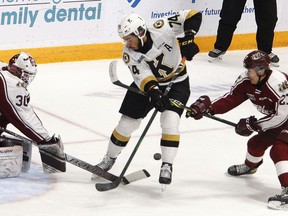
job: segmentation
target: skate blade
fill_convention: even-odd
[[[279,63],[272,63],[271,61],[270,65],[274,67],[279,67]]]
[[[211,63],[215,62],[214,63],[221,61],[223,59],[223,55],[219,55],[221,56],[214,58],[210,57],[210,59],[208,61]]]
[[[269,209],[278,210],[283,210],[288,211],[288,203],[284,204],[280,203],[282,202],[276,201],[269,201],[267,205]]]
[[[167,188],[167,184],[161,184],[161,191],[164,192],[165,192]]]

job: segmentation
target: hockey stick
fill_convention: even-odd
[[[120,175],[116,180],[109,183],[97,183],[95,186],[98,191],[105,191],[117,188],[119,185],[123,177],[129,166],[137,151],[152,123],[158,112],[158,109],[155,109],[139,139],[132,152],[122,171]],[[172,79],[168,85],[165,90],[164,95],[166,95],[170,92],[171,88],[179,74],[183,66],[186,59],[184,58],[183,58]],[[109,69],[110,70],[115,70],[114,73],[115,75],[116,73],[116,67],[115,63],[111,62],[112,65]],[[114,68],[113,66],[114,64],[115,66]]]
[[[212,115],[207,113],[203,113],[203,117],[204,116],[211,119],[224,123],[231,126],[236,127],[237,125],[236,123],[232,122],[229,121],[218,117]]]
[[[147,94],[139,89],[129,86],[123,83],[118,79],[117,72],[117,60],[115,60],[111,62],[109,66],[109,71],[110,79],[113,84],[127,89],[133,92],[143,95],[147,95]]]
[[[139,94],[148,96],[147,95],[147,94],[139,89],[129,86],[123,83],[119,80],[117,75],[116,70],[117,61],[115,60],[110,63],[109,73],[112,83],[116,85],[124,88]],[[236,127],[237,124],[234,123],[224,119],[211,115],[207,113],[203,113],[204,116],[211,119],[224,123],[231,126]],[[191,110],[190,107],[184,105],[184,104],[177,100],[173,99],[169,99],[171,104],[172,105],[176,107],[184,109],[189,111]]]
[[[224,123],[231,126],[236,127],[237,124],[233,122],[231,122],[227,120],[217,117],[207,113],[203,113],[203,117],[204,116],[211,119]],[[191,108],[187,106],[186,106],[182,103],[179,101],[174,99],[170,99],[171,106],[172,105],[176,107],[184,109],[188,111],[191,111]]]
[[[114,181],[119,177],[103,170],[100,168],[96,166],[94,166],[71,155],[65,153],[65,160],[69,163],[82,169],[94,174],[98,175],[98,176],[110,181]],[[132,173],[127,175],[123,177],[122,184],[128,184],[133,182],[139,180],[150,177],[150,174],[144,169]],[[0,127],[0,130],[17,138],[26,143],[37,146],[39,145],[35,142],[29,139],[11,131]]]
[[[115,181],[118,177],[118,176],[103,170],[97,166],[91,164],[79,159],[75,157],[65,153],[65,157],[67,162],[78,167],[105,179],[111,181]],[[150,177],[150,175],[148,171],[144,169],[142,169],[124,176],[121,182],[124,185],[129,184],[136,181],[146,178]]]

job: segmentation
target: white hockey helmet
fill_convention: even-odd
[[[121,38],[131,34],[135,34],[142,42],[143,37],[146,35],[147,28],[145,20],[140,16],[136,14],[132,13],[133,14],[127,15],[122,19],[118,25],[118,33]]]
[[[26,83],[27,85],[31,83],[36,75],[37,71],[37,66],[36,62],[33,57],[29,54],[24,52],[19,53],[21,54],[17,54],[12,57],[9,61],[9,70],[12,74],[16,76]]]

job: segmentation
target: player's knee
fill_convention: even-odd
[[[270,151],[270,156],[273,161],[275,164],[280,161],[287,160],[288,160],[288,131],[287,129],[283,129],[276,139],[275,143],[272,147]]]
[[[179,134],[179,127],[180,119],[179,115],[175,112],[168,110],[164,112],[163,112],[160,117],[160,121],[162,130],[162,134]]]
[[[4,143],[0,141],[0,178],[14,177],[18,176],[21,172],[23,154],[23,150],[22,146],[8,144],[4,142]]]
[[[285,129],[281,131],[281,132],[276,139],[277,140],[281,142],[283,142],[287,144],[288,144],[288,129]]]
[[[280,161],[287,161],[288,159],[288,143],[284,143],[283,141],[277,140],[273,146],[271,147],[270,152],[270,156],[274,163],[275,164]]]
[[[141,121],[143,119],[134,119],[129,117],[125,115],[122,115],[120,120],[116,128],[116,131],[123,136],[128,137],[130,137],[132,133],[140,127]]]

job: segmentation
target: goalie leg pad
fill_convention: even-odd
[[[32,145],[27,143],[22,142],[22,144],[21,144],[23,148],[23,158],[22,167],[21,171],[24,172],[28,172],[30,168],[32,153]]]
[[[23,150],[23,156],[21,172],[28,172],[28,171],[30,168],[31,160],[32,148],[32,144],[23,142],[23,141],[16,139],[15,139],[8,137],[1,137],[0,140],[0,147],[17,146],[22,146]]]
[[[0,147],[0,178],[17,177],[21,172],[22,162],[23,154],[23,150],[22,146],[9,146],[7,147]]]

